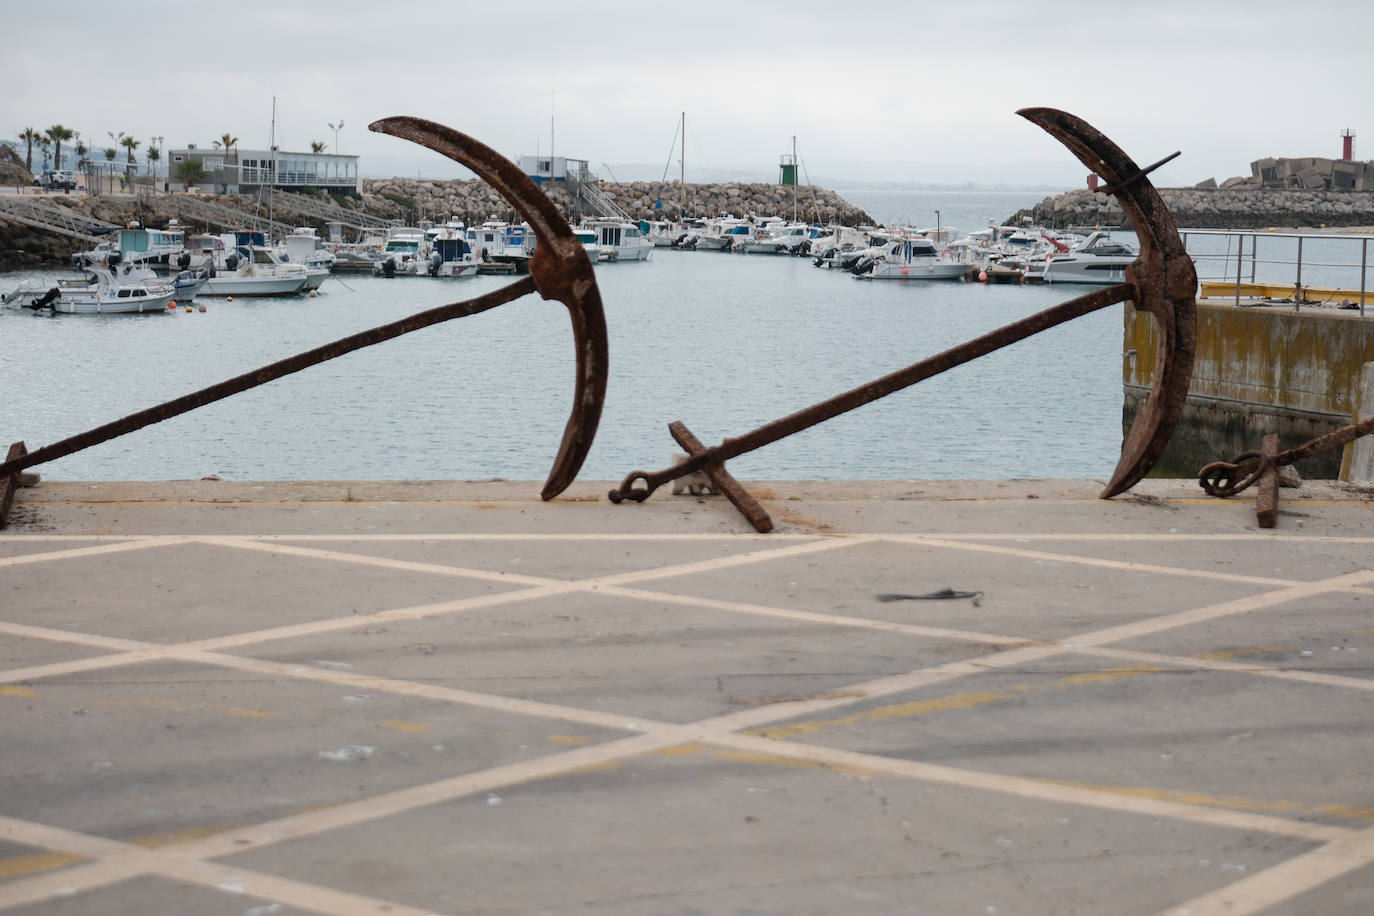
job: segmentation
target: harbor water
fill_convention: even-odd
[[[1002,286],[973,283],[857,280],[846,272],[817,269],[808,258],[659,250],[649,262],[600,265],[596,272],[608,319],[611,368],[605,410],[582,479],[619,479],[631,470],[665,467],[677,450],[666,424],[680,419],[707,445],[744,432],[1086,291],[1082,286]],[[543,479],[549,471],[572,405],[575,357],[566,309],[531,295],[490,312],[433,327],[337,359],[38,468],[50,480],[156,480],[217,476],[233,480],[354,479]],[[1122,305],[1061,326],[731,462],[740,479],[1099,478],[1109,476],[1120,450]],[[51,316],[0,309],[0,441],[24,440],[30,450],[305,350],[439,304],[467,299],[512,281],[496,275],[450,280],[342,275],[327,281],[316,298],[197,299],[206,311],[124,316]],[[969,231],[1044,196],[1033,192],[942,194],[942,221]],[[896,200],[889,215],[862,203],[877,218],[934,221],[930,200]],[[0,276],[0,289],[9,289],[25,275]]]

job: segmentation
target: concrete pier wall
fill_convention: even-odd
[[[1290,307],[1251,307],[1199,302],[1197,355],[1185,413],[1155,473],[1161,476],[1194,476],[1203,465],[1258,449],[1265,433],[1278,432],[1283,450],[1374,413],[1374,391],[1366,392],[1366,364],[1374,364],[1374,313],[1362,319],[1357,311],[1311,308],[1296,312]],[[1125,307],[1123,368],[1125,429],[1149,392],[1157,349],[1156,327],[1151,317],[1129,306]],[[1303,477],[1361,479],[1364,471],[1359,458],[1366,446],[1362,443],[1297,464]]]

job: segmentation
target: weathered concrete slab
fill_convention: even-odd
[[[1190,481],[1146,481],[1127,497],[1101,502],[1094,481],[751,483],[779,527],[760,537],[720,498],[657,496],[644,505],[611,506],[603,484],[577,484],[570,499],[540,503],[536,484],[440,482],[61,484],[21,490],[0,544],[0,914],[291,913],[898,913],[1064,914],[1363,913],[1374,891],[1374,714],[1374,492],[1358,485],[1314,484],[1282,491],[1276,530],[1257,529],[1252,495],[1211,501]]]

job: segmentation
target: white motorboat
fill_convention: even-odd
[[[26,281],[0,298],[7,306],[67,314],[120,314],[166,312],[177,297],[177,291],[169,284],[150,285],[138,280],[123,280],[106,268],[93,268],[85,280],[61,280],[52,286]]]
[[[291,295],[305,291],[312,278],[303,264],[280,263],[271,250],[261,246],[251,246],[246,249],[246,255],[241,255],[237,250],[226,255],[221,265],[215,267],[211,276],[200,289],[200,296],[274,296]],[[327,273],[319,278],[321,282]]]
[[[750,234],[750,228],[745,220],[727,216],[717,219],[711,219],[697,234],[693,247],[699,250],[731,250],[737,240]]]
[[[305,265],[308,269],[332,271],[337,256],[330,249],[326,248],[313,227],[297,227],[277,245],[277,254],[283,262],[292,262]]]
[[[884,245],[881,253],[873,257],[860,260],[851,270],[857,277],[871,279],[921,280],[952,280],[963,279],[973,271],[973,265],[942,253],[930,239],[920,236],[893,239]]]
[[[373,266],[373,274],[391,277],[400,275],[415,276],[425,273],[428,255],[425,230],[411,227],[395,227],[388,230],[379,259]]]
[[[430,249],[426,272],[430,277],[449,277],[454,278],[474,275],[478,272],[479,262],[466,237],[466,232],[461,223],[450,223],[428,233]]]
[[[1133,247],[1111,240],[1109,233],[1100,230],[1092,232],[1084,241],[1065,252],[1051,253],[1038,263],[1033,260],[1027,262],[1026,280],[1038,279],[1047,283],[1070,283],[1107,285],[1125,282],[1125,269],[1134,263],[1139,255]]]
[[[96,268],[107,265],[112,255],[117,255],[119,259],[110,263],[170,264],[183,252],[185,237],[184,231],[173,219],[167,229],[153,229],[140,227],[137,223],[131,223],[128,227],[115,230],[114,238],[99,244],[94,249],[72,255],[78,269]]]
[[[590,261],[594,263],[608,258],[602,252],[600,247],[598,234],[595,230],[573,227],[573,234],[582,244]]]
[[[655,247],[649,239],[642,235],[638,226],[634,223],[623,220],[608,218],[591,218],[583,221],[579,228],[596,232],[600,252],[605,255],[606,260],[615,261],[648,260]]]

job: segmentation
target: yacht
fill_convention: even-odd
[[[963,279],[973,271],[973,264],[953,258],[941,251],[932,240],[921,236],[908,236],[891,240],[884,245],[880,254],[862,260],[851,269],[857,277],[871,279],[926,280],[950,280]]]
[[[1033,259],[1027,262],[1027,280],[1038,279],[1046,283],[1113,284],[1125,282],[1125,269],[1134,263],[1138,255],[1133,247],[1111,240],[1109,233],[1100,230],[1092,232],[1082,243],[1062,252],[1052,253],[1037,264]],[[1038,268],[1031,272],[1030,267]]]

